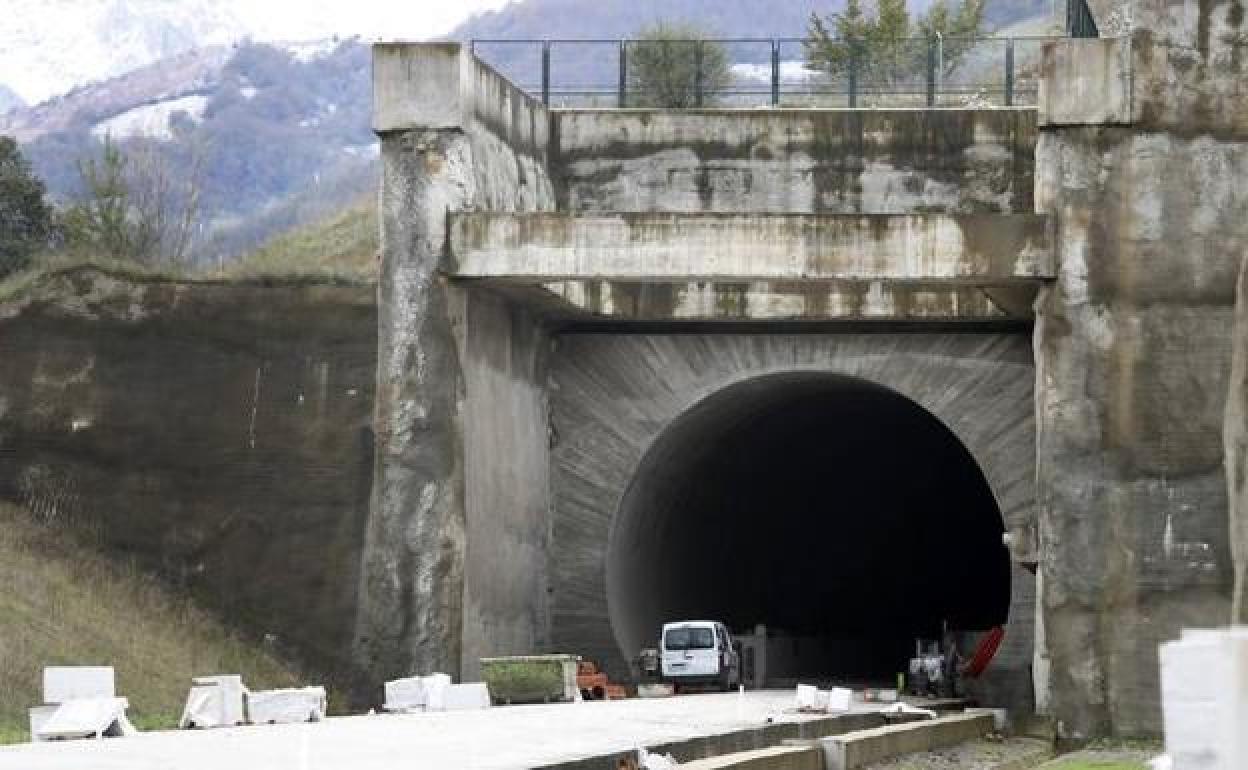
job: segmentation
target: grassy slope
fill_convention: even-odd
[[[287,686],[301,682],[297,672],[270,654],[233,636],[219,621],[175,595],[152,578],[75,545],[72,538],[32,522],[25,512],[0,502],[0,743],[27,740],[27,709],[41,700],[41,672],[44,665],[111,665],[116,667],[118,694],[130,698],[132,719],[142,728],[173,727],[180,713],[192,676],[219,673],[240,673],[251,688]]]
[[[378,273],[379,228],[375,201],[370,198],[356,203],[326,220],[278,236],[253,253],[225,267],[220,274],[224,278],[305,277],[363,283],[376,282]]]
[[[120,277],[132,276],[137,279],[183,281],[209,280],[214,281],[356,284],[375,284],[378,278],[379,226],[375,202],[371,198],[356,203],[320,222],[279,235],[254,252],[218,269],[204,270],[166,263],[152,266],[110,259],[68,254],[45,254],[37,256],[29,268],[0,279],[0,302],[18,299],[29,293],[42,277],[48,274],[84,266],[93,266]]]

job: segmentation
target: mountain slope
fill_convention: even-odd
[[[118,693],[131,699],[131,715],[141,727],[175,727],[192,676],[219,673],[240,673],[251,687],[290,686],[301,682],[298,673],[269,653],[234,636],[220,622],[146,576],[81,547],[63,532],[35,523],[27,512],[0,502],[0,682],[0,742],[26,740],[27,708],[41,702],[41,671],[45,665],[111,665],[116,668]]]

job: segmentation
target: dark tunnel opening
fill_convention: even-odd
[[[819,373],[770,375],[733,385],[705,399],[670,425],[646,453],[614,520],[607,560],[607,582],[611,621],[620,649],[628,659],[655,643],[663,622],[687,619],[723,620],[735,633],[749,633],[760,623],[768,628],[768,681],[774,684],[805,677],[884,681],[905,668],[916,638],[938,639],[944,623],[957,630],[981,630],[1006,622],[1010,595],[1009,558],[1002,541],[1003,523],[995,498],[974,458],[946,426],[923,407],[890,389],[856,378]]]

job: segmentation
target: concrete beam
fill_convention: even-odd
[[[902,321],[1030,321],[1033,317],[1032,307],[1038,286],[982,287],[941,284],[898,284],[881,281],[847,282],[665,283],[585,280],[559,282],[537,286],[508,286],[505,293],[512,299],[550,320],[588,322],[597,320],[630,322],[703,321],[728,322],[867,320]]]
[[[994,730],[994,719],[990,713],[949,715],[928,721],[899,724],[864,730],[819,740],[824,750],[825,767],[829,770],[850,770],[898,756],[948,747],[981,737]]]
[[[582,280],[617,280],[642,282],[867,281],[950,283],[978,286],[1005,286],[1055,277],[1050,231],[1046,217],[1030,214],[954,215],[835,215],[625,214],[591,216],[473,213],[452,217],[447,270],[454,277],[526,283],[547,283]]]
[[[684,763],[680,766],[689,770],[824,770],[823,754],[817,746],[783,746],[761,749]]]
[[[1131,42],[1125,38],[1064,39],[1045,43],[1042,54],[1038,95],[1038,118],[1040,126],[1127,124],[1133,122]]]

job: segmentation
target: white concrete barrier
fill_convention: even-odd
[[[246,697],[248,714],[253,724],[289,723],[320,721],[324,719],[327,707],[327,698],[325,689],[319,686],[251,692]]]
[[[217,675],[194,678],[179,724],[180,728],[205,728],[239,725],[245,723],[245,696],[248,691],[239,675]]]
[[[1248,628],[1213,630],[1185,630],[1179,640],[1163,643],[1160,648],[1162,702],[1166,749],[1175,770],[1240,770],[1248,766]]]
[[[471,710],[487,708],[491,706],[490,694],[487,685],[481,682],[448,685],[442,693],[442,710],[447,711]]]
[[[100,737],[118,737],[132,735],[137,732],[126,716],[128,705],[127,699],[114,697],[97,697],[76,699],[55,705],[30,710],[32,742]]]

